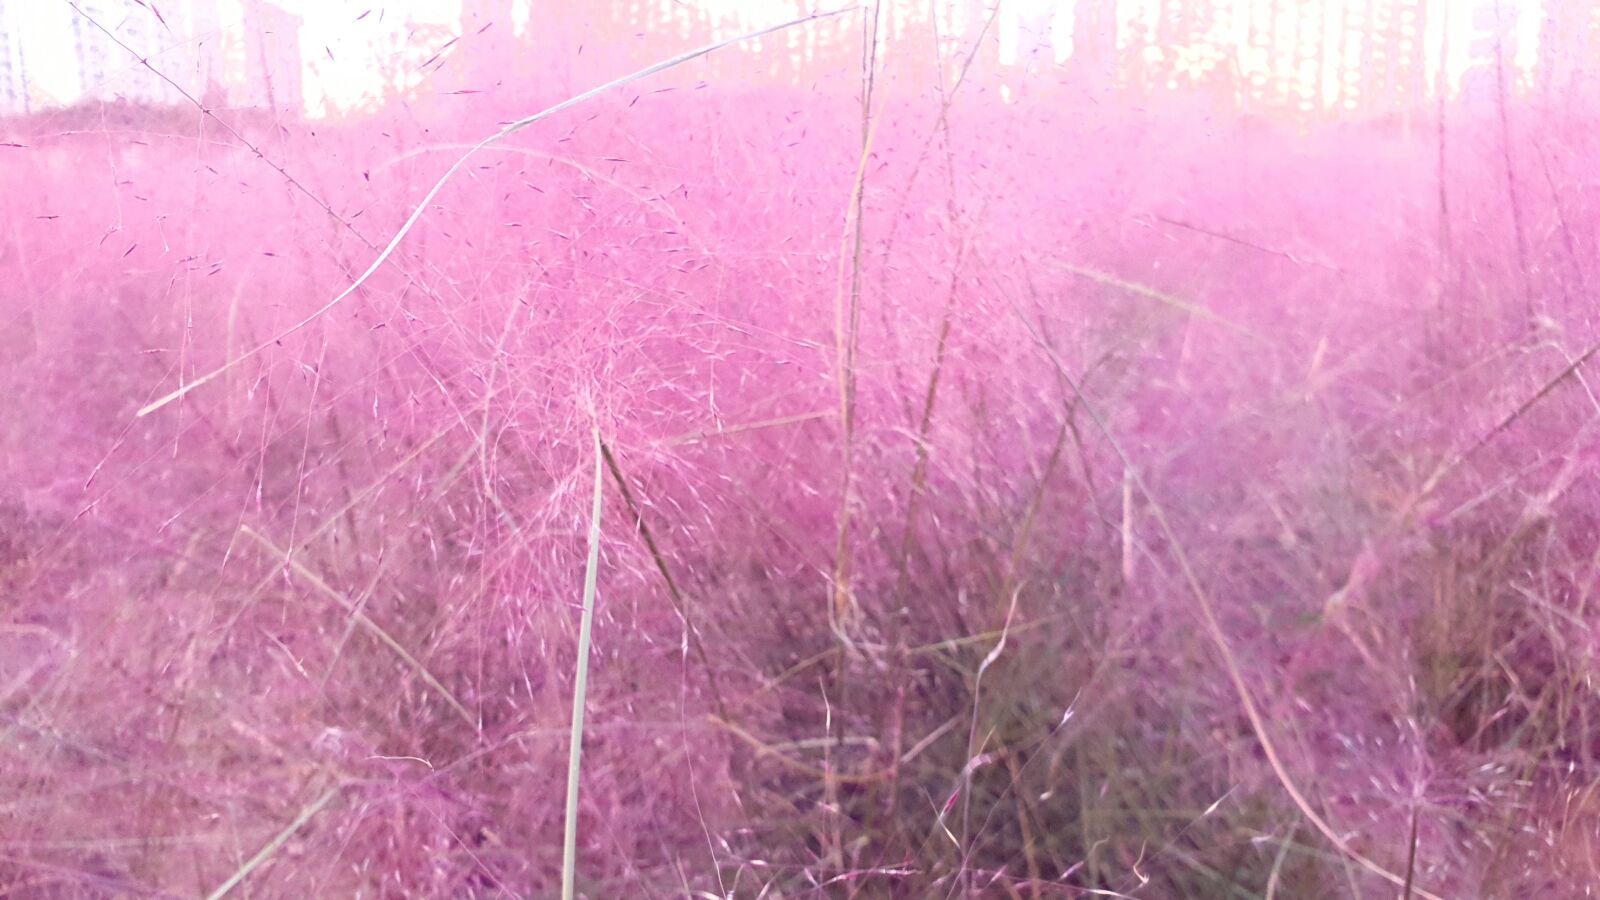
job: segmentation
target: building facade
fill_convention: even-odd
[[[43,106],[82,101],[177,107],[188,102],[185,95],[211,108],[272,108],[298,117],[303,111],[302,61],[299,45],[299,19],[266,0],[168,0],[157,5],[137,0],[79,0],[53,31],[35,22],[31,32],[24,20],[32,0],[0,0],[0,116],[27,115]],[[29,60],[48,62],[53,82],[44,92],[30,76]]]
[[[150,7],[135,0],[82,0],[72,20],[72,32],[82,97],[110,101],[119,99],[142,104],[172,104],[182,99],[179,94],[152,70],[168,67],[169,47],[180,54],[186,42],[180,10],[174,5],[170,17],[165,12],[160,16]],[[148,67],[140,59],[149,60]]]
[[[31,112],[31,99],[26,64],[26,49],[21,37],[21,23],[16,10],[5,3],[0,3],[0,116],[11,115],[23,115]]]
[[[244,0],[245,79],[242,83],[224,85],[231,107],[269,108],[281,115],[297,117],[304,111],[303,62],[299,40],[300,18],[265,0]]]

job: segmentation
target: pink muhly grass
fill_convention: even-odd
[[[821,49],[801,78],[778,79],[780,33],[709,55],[668,32],[585,45],[486,90],[419,92],[328,120],[93,103],[0,122],[0,605],[0,890],[32,896],[549,896],[952,896],[1581,896],[1600,874],[1600,712],[1590,686],[1596,644],[1595,322],[1590,310],[1600,206],[1586,181],[1594,111],[1512,89],[1447,97],[1406,123],[1246,120],[1209,97],[1123,85],[1107,93],[999,66],[987,37],[921,34],[877,42],[855,12],[806,23]]]

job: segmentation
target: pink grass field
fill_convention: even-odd
[[[470,144],[567,95],[533,69],[479,94],[416,93],[337,119],[91,103],[0,121],[0,896],[545,897],[558,891],[577,628],[597,429],[606,449],[599,586],[581,781],[577,886],[583,897],[1586,897],[1600,881],[1600,496],[1593,352],[1600,238],[1600,110],[1513,91],[1504,107],[1465,95],[1403,121],[1240,116],[1210,93],[1083,91],[1063,68],[1021,75],[955,48],[941,69],[896,43],[875,60],[864,149],[860,12],[825,24],[845,49],[790,86],[770,78],[760,47],[724,50],[555,114],[472,156],[368,281],[304,327],[293,329],[356,280]],[[577,90],[682,50],[641,38],[641,47],[564,60]],[[143,416],[138,410],[221,367],[222,373]]]

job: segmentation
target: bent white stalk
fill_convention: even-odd
[[[587,684],[588,664],[597,582],[602,501],[602,476],[603,456],[599,432],[596,428],[593,433],[594,459],[594,484],[591,517],[588,535],[588,554],[582,598],[582,608],[575,671],[566,807],[562,879],[562,900],[573,900],[575,885],[577,827],[582,741]]]
[[[728,46],[812,21],[838,15],[855,7],[811,15],[745,33],[692,50],[598,86],[538,112],[514,121],[473,145],[454,162],[416,205],[401,227],[367,268],[351,283],[325,304],[291,326],[212,370],[142,407],[135,415],[142,417],[159,410],[320,319],[364,284],[391,255],[416,224],[444,186],[476,152],[558,112],[630,83],[711,53]]]

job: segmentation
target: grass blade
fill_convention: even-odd
[[[281,831],[228,879],[207,895],[207,900],[218,900],[228,894],[271,857],[299,830],[334,799],[342,789],[342,785],[335,785],[303,809],[292,822]]]
[[[591,518],[588,536],[588,555],[582,599],[582,611],[575,671],[566,807],[562,878],[562,900],[572,900],[574,895],[578,805],[584,711],[587,688],[588,661],[597,584],[602,498],[603,451],[597,429],[593,434],[594,454],[594,485]]]
[[[477,719],[469,709],[414,655],[385,629],[319,575],[291,556],[289,552],[278,547],[266,537],[248,526],[242,526],[242,532],[254,539],[276,555],[283,557],[288,568],[350,614],[353,620],[368,630],[371,634],[392,651],[457,713],[470,727],[477,728]]]
[[[1190,315],[1204,319],[1256,340],[1267,341],[1265,337],[1249,328],[1217,314],[1207,307],[1137,283],[1127,281],[1112,275],[1092,269],[1064,262],[1056,261],[1049,263],[1052,267],[1089,280],[1098,284],[1161,303]]]

